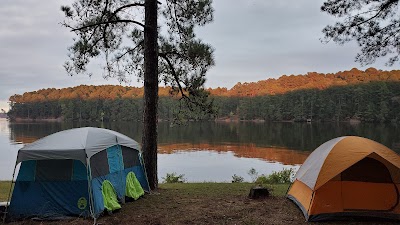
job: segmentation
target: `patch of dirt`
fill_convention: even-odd
[[[250,225],[255,224],[281,225],[286,225],[313,224],[311,223],[306,223],[303,215],[297,206],[289,200],[283,197],[272,197],[262,200],[254,200],[248,199],[246,194],[241,195],[233,194],[229,194],[217,196],[205,193],[201,194],[197,194],[189,193],[179,189],[160,189],[158,194],[147,195],[137,201],[126,203],[121,210],[110,215],[103,215],[97,221],[99,225],[117,225],[140,224],[153,225],[176,224],[239,224]],[[90,225],[94,222],[90,219],[78,219],[62,221],[22,221],[11,224],[20,225],[36,225],[41,224],[50,225],[57,224]],[[398,223],[392,222],[370,221],[344,221],[342,222],[314,223],[319,225],[328,224],[350,224],[355,225],[360,224],[367,225],[378,224],[393,225]]]

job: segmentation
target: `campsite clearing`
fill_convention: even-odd
[[[7,181],[0,181],[0,202],[6,201],[9,193],[11,182]]]
[[[99,224],[116,224],[120,225],[131,224],[250,224],[310,224],[303,221],[304,217],[299,209],[290,201],[284,197],[288,186],[286,185],[274,185],[273,197],[268,198],[264,200],[251,200],[247,198],[250,189],[253,184],[247,183],[178,183],[176,184],[161,184],[158,193],[145,196],[137,201],[125,204],[120,211],[100,217],[98,221]],[[21,224],[37,225],[42,224],[47,225],[63,224],[90,225],[94,222],[89,219],[73,219],[73,220],[45,222],[26,221],[11,223],[13,225],[23,225]],[[329,225],[340,224],[363,225],[381,224],[390,225],[399,224],[395,222],[381,222],[377,221],[369,222],[355,222],[347,221],[345,222],[317,223],[318,225],[331,224]]]

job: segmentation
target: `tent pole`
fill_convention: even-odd
[[[94,219],[94,225],[96,225],[96,221],[97,221],[95,216],[94,207],[93,209],[94,205],[93,196],[91,183],[92,181],[91,170],[90,165],[90,161],[87,157],[87,170],[88,184],[89,204],[89,209],[93,219]]]
[[[286,191],[286,196],[287,196],[290,189],[293,185],[294,183],[297,179],[292,182],[290,184]]]
[[[3,223],[5,224],[8,211],[8,208],[10,203],[11,193],[13,188],[14,180],[17,164],[17,160],[16,160],[13,172],[10,188],[5,209],[3,217]]]
[[[146,180],[149,190],[148,192],[151,193],[150,186],[148,180],[148,178],[145,164],[143,156],[141,151],[139,151],[141,161],[142,167],[144,170]]]
[[[120,169],[120,172],[119,170],[120,176],[120,181],[121,183],[125,183],[125,190],[126,188],[126,177],[124,175],[124,171],[125,169],[123,159],[122,149],[121,145],[118,144],[118,141],[117,143],[118,151],[120,154],[119,160],[120,166],[119,165]],[[125,199],[126,189],[124,193],[123,192],[123,197],[121,199],[122,204],[126,204]]]

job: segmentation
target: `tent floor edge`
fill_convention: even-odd
[[[348,221],[350,218],[353,222],[353,220],[362,221],[374,221],[378,222],[385,221],[400,221],[400,215],[395,213],[389,212],[367,211],[364,211],[360,212],[344,212],[326,213],[311,215],[310,216],[308,220],[310,222],[333,221]]]
[[[305,219],[308,223],[309,220],[309,217],[308,212],[300,202],[293,196],[289,194],[286,197],[290,200],[295,204],[296,204],[303,214],[305,218]]]

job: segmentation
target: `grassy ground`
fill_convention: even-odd
[[[110,215],[105,215],[99,218],[98,224],[115,224],[119,225],[132,224],[242,224],[246,225],[259,224],[307,224],[300,210],[291,202],[284,197],[288,186],[284,185],[273,186],[274,189],[273,196],[263,200],[253,200],[246,198],[252,185],[253,184],[243,183],[180,183],[176,184],[162,184],[157,193],[147,195],[137,201],[126,203],[121,210]],[[33,221],[23,221],[11,224],[19,225],[26,224],[38,225],[41,224],[65,224],[88,225],[93,224],[93,220],[76,218],[68,221],[39,222]],[[319,223],[320,224],[351,224],[356,225],[361,224],[365,225],[380,224],[399,224],[397,223],[385,223],[377,221],[369,222],[345,221],[347,222]]]
[[[7,181],[0,181],[0,202],[5,201],[7,201],[7,196],[8,198],[11,182]]]

